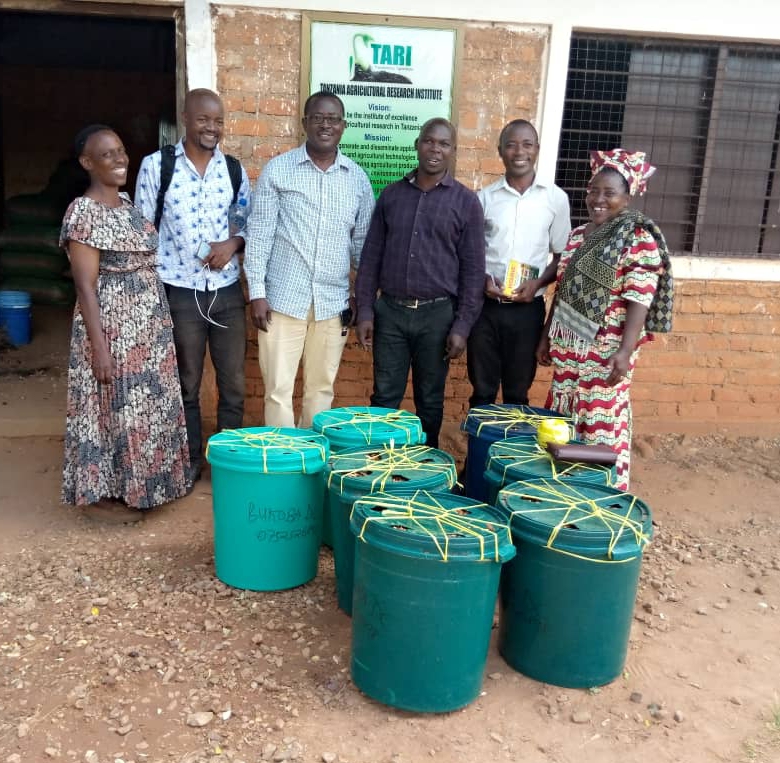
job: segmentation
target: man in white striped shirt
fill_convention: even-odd
[[[244,268],[248,281],[252,320],[258,332],[259,361],[265,387],[265,425],[295,427],[292,397],[298,366],[303,358],[303,404],[298,426],[309,428],[315,414],[330,407],[333,399],[333,386],[351,321],[350,267],[356,269],[374,206],[374,196],[366,173],[353,161],[341,153],[338,146],[345,127],[343,102],[332,93],[318,92],[306,99],[302,123],[307,136],[303,145],[270,160],[258,179],[248,222]]]

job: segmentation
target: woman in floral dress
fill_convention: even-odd
[[[76,154],[91,180],[85,195],[73,201],[64,215],[60,243],[68,253],[78,298],[74,313],[68,377],[67,417],[62,490],[62,501],[67,504],[98,507],[124,519],[141,516],[137,510],[148,509],[187,494],[185,470],[188,465],[187,440],[169,310],[162,285],[155,271],[157,234],[152,223],[145,219],[119,189],[126,182],[128,158],[121,140],[111,128],[95,124],[81,131],[76,139]]]
[[[546,406],[573,418],[578,437],[586,442],[610,445],[617,455],[617,487],[628,490],[632,428],[630,386],[640,346],[653,338],[651,332],[671,331],[673,284],[668,249],[662,232],[654,222],[629,206],[632,196],[643,193],[654,168],[647,161],[644,153],[617,149],[591,152],[592,175],[586,198],[590,222],[573,230],[559,263],[555,299],[536,355],[540,365],[553,365],[554,372]]]

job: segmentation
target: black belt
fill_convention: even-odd
[[[533,299],[532,302],[517,302],[508,297],[496,298],[485,295],[485,301],[487,301],[499,304],[513,304],[517,305],[528,304],[532,304]],[[545,299],[541,296],[535,296],[534,300],[539,299]]]
[[[451,300],[451,297],[445,296],[425,299],[413,298],[399,298],[383,293],[383,297],[389,301],[400,306],[412,309],[416,309],[422,306]]]

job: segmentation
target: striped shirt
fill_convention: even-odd
[[[159,233],[158,272],[163,282],[176,287],[212,291],[232,284],[239,279],[240,267],[237,254],[222,270],[207,270],[196,254],[202,243],[219,242],[229,239],[228,211],[233,199],[233,189],[224,155],[217,147],[202,177],[184,152],[183,139],[175,145],[175,160],[173,176],[165,197]],[[143,159],[136,184],[135,204],[147,219],[154,221],[161,173],[161,152],[157,151]],[[237,198],[250,200],[250,184],[246,173],[242,167],[242,180]],[[236,235],[245,236],[240,230]]]
[[[358,165],[339,151],[333,164],[324,171],[314,165],[304,145],[269,160],[257,182],[248,223],[244,267],[248,282],[250,299],[266,298],[273,310],[303,321],[313,305],[315,320],[329,319],[340,313],[348,304],[350,266],[357,267],[374,206],[374,197],[368,177]]]

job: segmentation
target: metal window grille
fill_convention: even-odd
[[[780,140],[780,47],[684,42],[575,33],[572,39],[556,182],[571,195],[573,224],[586,222],[585,191],[590,176],[589,153],[592,149],[622,148],[645,151],[658,172],[649,181],[647,194],[634,203],[662,227],[672,251],[679,254],[780,258],[780,174],[778,147]]]

